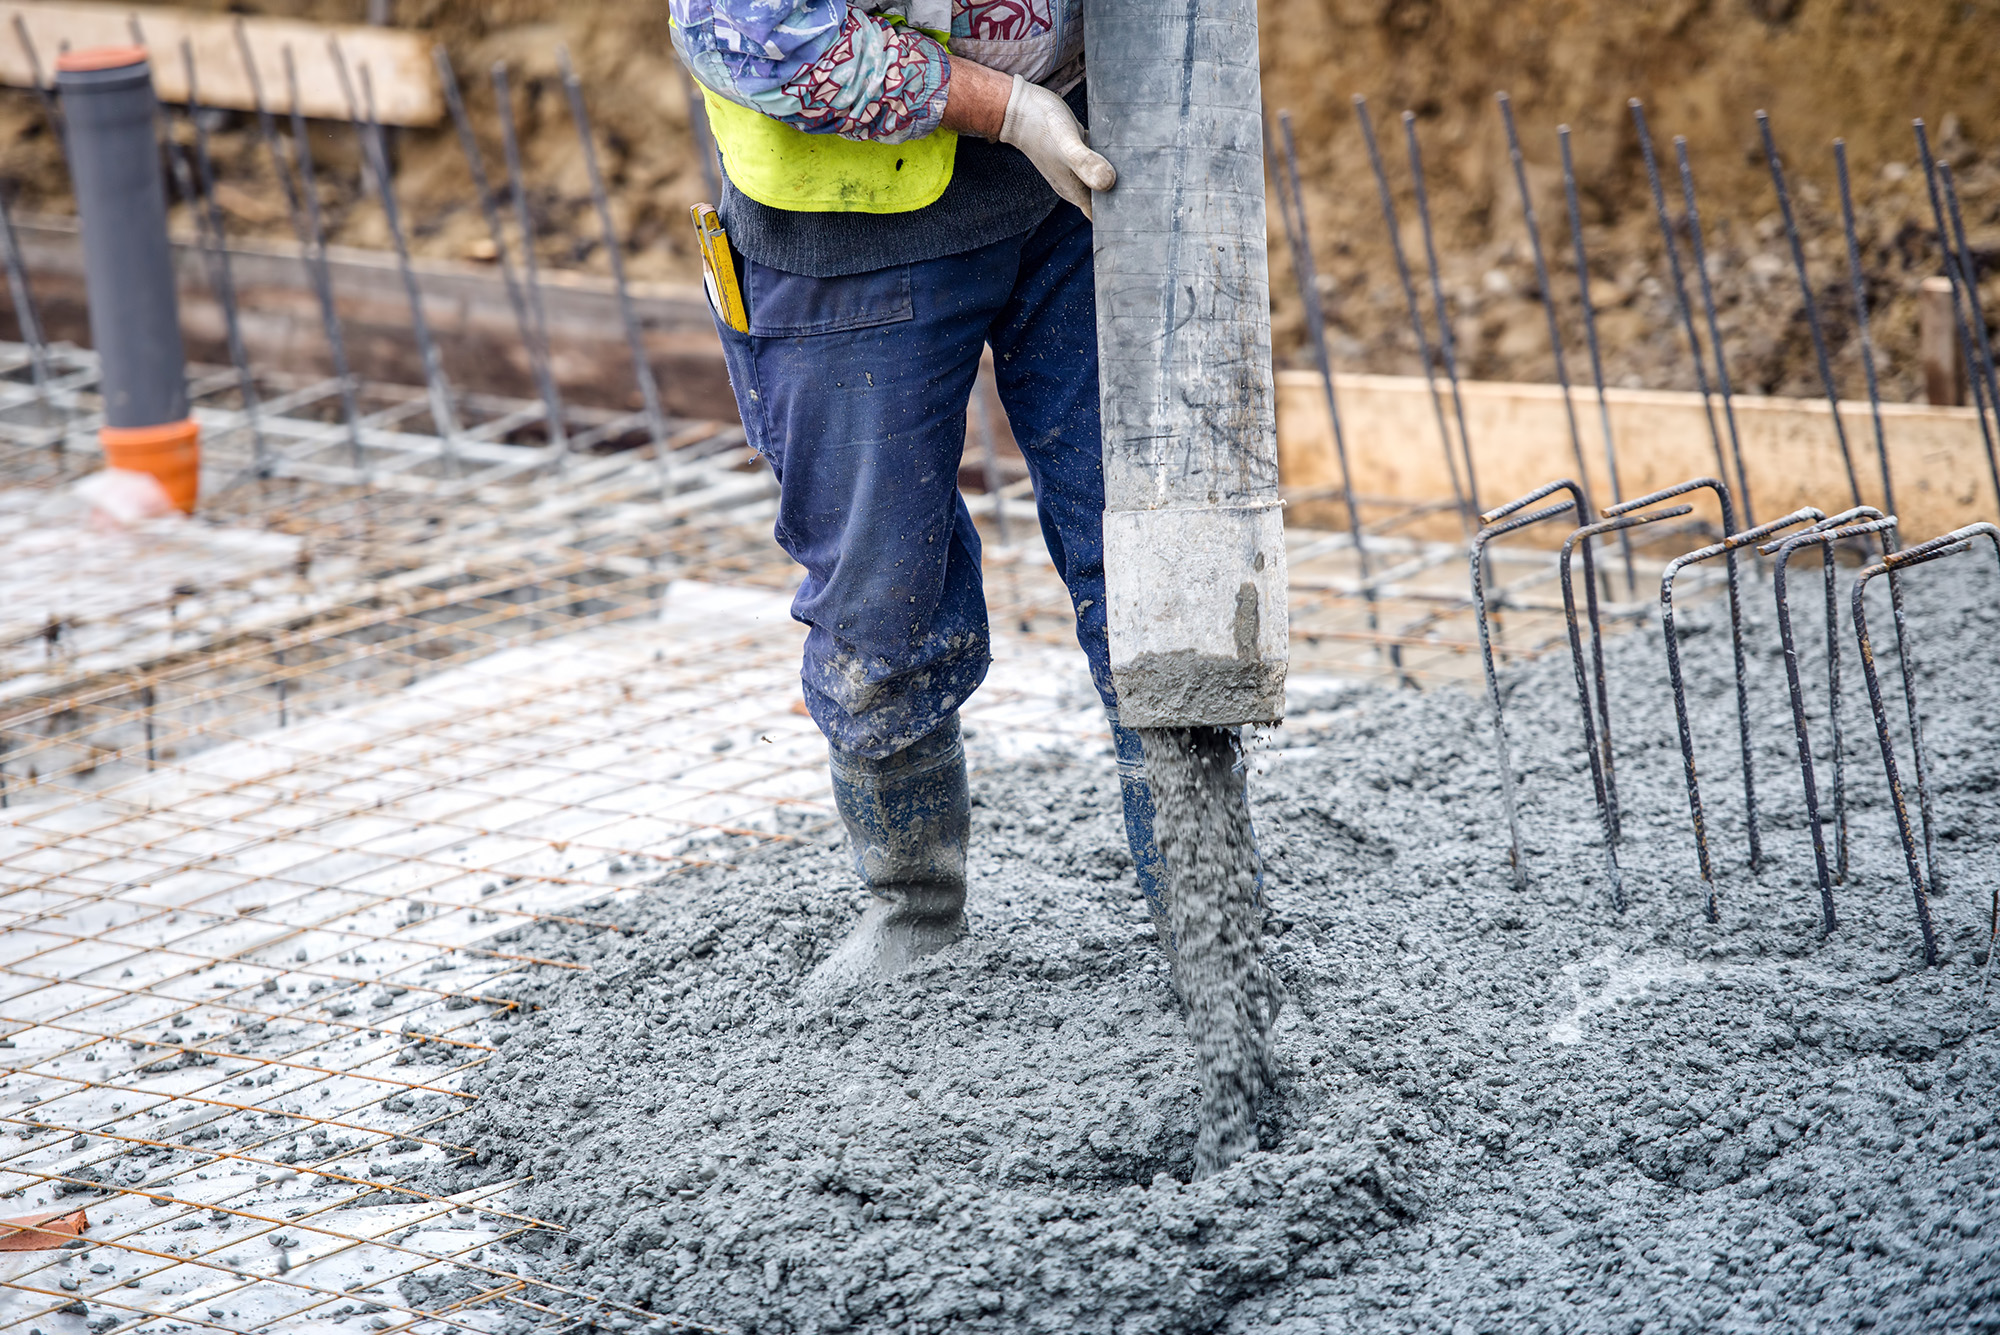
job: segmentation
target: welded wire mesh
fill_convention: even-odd
[[[519,945],[529,924],[602,932],[616,896],[670,892],[674,875],[736,848],[795,837],[830,820],[821,742],[797,695],[798,628],[785,613],[796,571],[769,542],[772,481],[728,426],[677,422],[669,489],[645,452],[628,449],[501,471],[473,488],[392,485],[307,458],[260,478],[226,377],[197,377],[197,402],[213,423],[203,517],[166,546],[118,552],[111,577],[6,621],[0,651],[0,1220],[83,1211],[83,1236],[52,1249],[0,1253],[0,1325],[135,1330],[667,1328],[675,1322],[572,1291],[535,1245],[559,1228],[518,1212],[506,1179],[445,1196],[425,1188],[435,1168],[478,1153],[453,1137],[468,1074],[504,1041],[516,1010],[508,984],[529,967],[566,968]],[[1479,659],[1464,608],[1462,548],[1383,537],[1398,562],[1377,573],[1371,630],[1343,536],[1292,532],[1294,669],[1301,682],[1382,675],[1392,633],[1407,677],[1476,677]],[[1072,614],[1019,487],[972,501],[989,541],[985,573],[1002,664],[965,714],[989,755],[1053,744],[1103,749],[1105,728],[1074,642]],[[0,517],[12,542],[78,522],[44,510],[91,467],[88,354],[63,352],[73,394],[44,404],[18,379],[0,393]],[[1555,644],[1562,621],[1545,588],[1547,552],[1507,553],[1514,585],[1503,654],[1525,656]],[[328,418],[329,388],[272,385],[280,409]],[[380,426],[412,392],[369,386]],[[443,444],[400,432],[395,448],[440,458]],[[472,428],[527,411],[489,400]],[[995,505],[1011,507],[1010,543],[997,543]]]

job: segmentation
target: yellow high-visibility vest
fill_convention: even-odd
[[[776,209],[810,212],[900,213],[920,209],[938,200],[951,181],[958,135],[942,127],[919,139],[896,143],[848,139],[834,134],[809,134],[710,92],[703,102],[730,183],[754,201]]]

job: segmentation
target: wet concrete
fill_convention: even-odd
[[[519,992],[532,1014],[490,1026],[501,1051],[474,1079],[482,1101],[455,1132],[479,1156],[437,1186],[533,1173],[521,1205],[570,1226],[568,1237],[510,1262],[652,1308],[749,1330],[1416,1331],[1974,1330],[2000,1321],[1996,993],[1980,994],[2000,818],[1999,688],[1987,662],[2000,620],[2000,581],[1969,566],[1911,580],[1949,893],[1936,898],[1945,962],[1924,969],[1872,730],[1852,691],[1848,734],[1855,859],[1838,934],[1822,941],[1768,589],[1754,585],[1751,677],[1768,863],[1751,877],[1733,765],[1728,643],[1709,610],[1683,617],[1683,649],[1721,879],[1722,923],[1704,922],[1657,629],[1614,640],[1610,649],[1631,908],[1616,913],[1604,882],[1569,665],[1560,657],[1507,679],[1532,882],[1513,892],[1483,702],[1473,694],[1343,693],[1268,738],[1250,777],[1267,880],[1266,954],[1286,987],[1254,1153],[1196,1178],[1198,1070],[1128,867],[1109,753],[976,773],[969,937],[899,979],[805,1006],[798,987],[858,912],[864,897],[831,835],[669,880],[649,897],[603,908],[625,933],[543,927],[515,936],[516,947],[589,964],[588,975],[546,969]]]
[[[1213,728],[1140,729],[1157,816],[1156,834],[1169,887],[1168,916],[1174,950],[1173,975],[1185,1014],[1200,1088],[1195,1149],[1196,1175],[1211,1175],[1257,1147],[1256,1109],[1268,1081],[1269,1031],[1280,1009],[1280,997],[1262,962],[1263,913],[1258,884],[1257,857],[1245,793],[1244,757],[1237,730]]]

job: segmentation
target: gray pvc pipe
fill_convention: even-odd
[[[100,363],[106,425],[119,428],[164,425],[189,417],[185,361],[166,223],[166,202],[155,127],[157,105],[147,61],[135,47],[132,62],[104,68],[59,68],[57,82],[65,113],[68,153],[83,237],[90,327]],[[86,64],[89,52],[69,58]]]
[[[1288,643],[1285,561],[1278,481],[1270,344],[1260,82],[1255,0],[1086,0],[1091,142],[1119,171],[1116,187],[1094,198],[1097,315],[1106,494],[1105,537],[1112,666],[1123,723],[1141,727],[1230,725],[1281,718]]]

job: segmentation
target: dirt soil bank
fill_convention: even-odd
[[[2000,1324],[2000,1154],[1993,993],[1980,994],[2000,811],[1992,674],[1972,668],[2000,625],[2000,579],[1973,567],[1912,577],[1945,863],[1956,888],[1936,900],[1946,961],[1923,969],[1872,733],[1858,707],[1847,718],[1856,861],[1836,936],[1821,940],[1767,586],[1749,597],[1767,868],[1751,878],[1732,764],[1726,637],[1707,614],[1682,622],[1723,888],[1723,924],[1703,922],[1656,629],[1612,642],[1630,910],[1608,903],[1567,661],[1535,665],[1508,682],[1533,882],[1512,890],[1482,702],[1463,692],[1333,694],[1262,753],[1252,782],[1272,906],[1267,945],[1288,989],[1257,1153],[1193,1185],[1194,1067],[1123,851],[1110,757],[1063,757],[977,776],[972,936],[902,980],[803,1006],[798,984],[858,910],[860,893],[829,835],[672,880],[622,907],[625,935],[539,928],[519,948],[590,964],[588,975],[546,970],[519,995],[537,1010],[491,1029],[505,1038],[458,1138],[480,1156],[434,1186],[533,1173],[526,1209],[568,1223],[570,1236],[517,1263],[651,1308],[753,1330],[1414,1331],[1981,1330]]]
[[[1608,379],[1614,384],[1692,389],[1626,97],[1646,98],[1673,191],[1670,136],[1686,134],[1700,185],[1726,353],[1737,385],[1756,393],[1817,394],[1815,361],[1751,113],[1768,108],[1790,162],[1813,273],[1846,395],[1863,394],[1829,145],[1837,135],[1850,142],[1887,397],[1920,399],[1915,288],[1941,269],[1908,122],[1921,114],[1960,173],[1968,227],[1990,270],[2000,252],[2000,90],[1987,58],[2000,42],[2000,0],[1680,0],[1644,6],[1610,0],[1271,0],[1262,9],[1266,106],[1294,113],[1335,356],[1346,369],[1413,373],[1421,369],[1349,97],[1365,93],[1373,104],[1413,259],[1422,257],[1397,114],[1412,108],[1426,152],[1444,279],[1464,372],[1487,379],[1553,380],[1554,366],[1492,94],[1509,89],[1515,101],[1575,377],[1589,376],[1560,190],[1554,126],[1572,124]],[[619,220],[637,277],[691,281],[697,273],[686,208],[708,194],[690,136],[687,97],[669,45],[666,4],[630,0],[399,0],[392,21],[432,33],[451,51],[491,163],[500,154],[486,69],[499,60],[512,70],[543,260],[552,266],[604,271],[581,162],[556,79],[556,46],[567,42],[589,89]],[[398,134],[399,189],[423,254],[473,256],[486,236],[449,126]],[[66,179],[32,96],[0,91],[0,179],[21,206],[68,211]],[[288,226],[276,184],[243,117],[223,115],[216,143],[232,226],[243,234],[283,236]],[[360,162],[345,128],[326,126],[318,137],[332,239],[350,245],[387,246],[380,210],[359,193]],[[1281,359],[1304,366],[1302,310],[1274,210],[1271,221],[1275,331]],[[191,7],[361,22],[367,0],[187,0]],[[1988,285],[1987,309],[2000,314],[2000,277]]]

